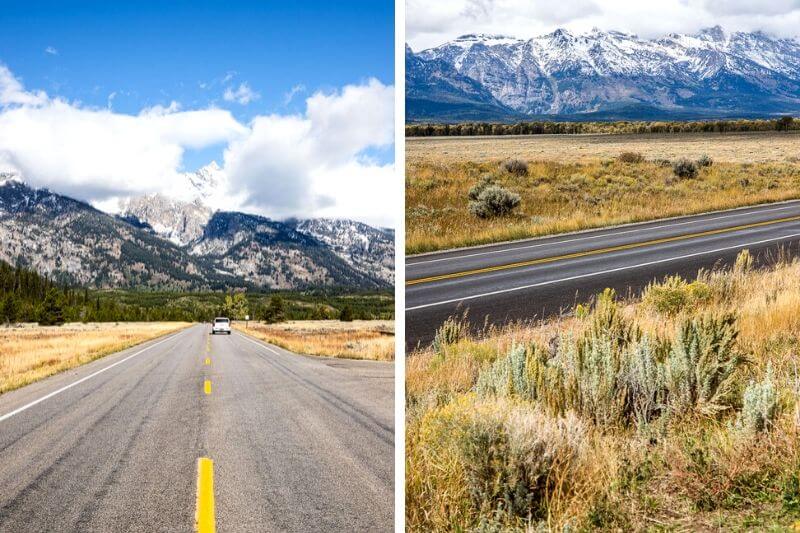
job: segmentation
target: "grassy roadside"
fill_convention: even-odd
[[[49,376],[75,367],[155,338],[180,330],[191,324],[181,322],[157,322],[153,323],[70,323],[59,327],[28,325],[17,327],[0,327],[0,394],[19,388]]]
[[[406,170],[406,250],[408,254],[531,237],[784,200],[800,198],[800,159],[783,157],[772,161],[762,161],[760,155],[773,152],[769,133],[744,140],[737,138],[726,143],[708,134],[705,144],[678,134],[665,139],[648,136],[635,142],[616,139],[594,142],[567,136],[542,140],[543,148],[534,140],[503,139],[494,143],[472,140],[448,140],[453,144],[424,140],[410,144]],[[480,219],[469,211],[469,192],[483,177],[488,177],[497,185],[520,196],[521,203],[510,215]],[[680,156],[696,160],[706,153],[711,156],[710,166],[699,167],[695,177],[678,177],[672,165]],[[528,166],[523,173],[508,172],[502,165],[506,157],[520,159]]]
[[[334,320],[312,320],[310,321],[292,321],[275,324],[266,324],[251,321],[246,330],[245,325],[239,322],[234,323],[234,328],[247,333],[257,338],[296,353],[343,358],[388,361],[394,360],[395,343],[394,330],[394,320],[357,320],[350,322],[342,322]]]
[[[411,531],[488,530],[675,530],[716,531],[789,530],[800,518],[800,371],[796,357],[800,344],[800,262],[783,263],[766,271],[754,271],[748,254],[742,254],[733,270],[702,273],[695,284],[675,278],[651,285],[639,301],[618,302],[611,293],[601,295],[593,306],[577,308],[571,317],[536,325],[520,325],[488,332],[481,339],[465,338],[456,320],[444,325],[432,347],[407,358],[407,450],[406,519]]]

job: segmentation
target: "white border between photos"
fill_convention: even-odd
[[[394,501],[395,532],[405,532],[405,346],[405,179],[405,130],[404,126],[405,104],[405,0],[395,0],[395,115],[395,159],[394,163],[395,179],[394,186],[391,193],[395,195],[397,213],[396,217],[395,244],[395,398],[395,476]]]

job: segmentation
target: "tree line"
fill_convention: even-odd
[[[781,131],[800,130],[800,120],[787,115],[774,119],[748,119],[681,121],[624,121],[602,122],[531,121],[512,124],[504,123],[476,122],[453,124],[421,123],[417,124],[407,124],[405,128],[405,137],[452,136],[485,136],[555,134],[635,134],[658,133],[709,133]]]
[[[330,294],[324,291],[270,293],[188,293],[141,291],[97,291],[61,283],[24,266],[14,267],[0,260],[0,324],[27,322],[37,322],[43,325],[58,325],[68,322],[175,321],[200,322],[210,321],[216,316],[226,316],[243,321],[247,315],[252,320],[275,322],[287,320],[333,319],[345,320],[362,319],[393,319],[393,299],[388,294]]]

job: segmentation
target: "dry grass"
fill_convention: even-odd
[[[408,164],[439,163],[443,164],[492,161],[510,159],[588,162],[599,159],[615,158],[622,152],[639,152],[647,159],[688,157],[695,158],[705,153],[717,161],[742,163],[797,162],[800,132],[753,132],[747,133],[620,134],[503,136],[493,137],[434,137],[406,139],[406,160]]]
[[[75,367],[146,341],[188,327],[186,323],[160,323],[110,323],[68,324],[58,327],[44,327],[33,325],[26,325],[19,327],[0,327],[0,393],[10,391],[59,372]]]
[[[393,321],[379,320],[358,320],[350,322],[342,322],[335,320],[320,320],[316,321],[292,321],[276,324],[250,323],[247,329],[240,323],[235,323],[234,327],[267,342],[296,353],[344,358],[389,361],[394,360],[395,342]]]
[[[621,313],[648,335],[667,339],[686,318],[735,312],[740,333],[737,345],[748,361],[735,373],[738,399],[750,380],[761,380],[771,366],[781,405],[771,430],[752,436],[736,427],[741,404],[717,418],[694,416],[653,422],[646,428],[603,426],[582,417],[579,422],[552,412],[548,423],[539,422],[544,404],[535,398],[481,397],[475,394],[478,376],[515,343],[532,343],[546,348],[557,333],[579,338],[591,325],[591,314],[537,324],[512,325],[477,338],[464,339],[435,353],[432,348],[408,355],[406,367],[407,415],[407,524],[411,531],[563,529],[718,531],[789,530],[800,516],[800,365],[800,262],[794,261],[764,271],[738,270],[700,274],[700,281],[709,287],[708,297],[667,315],[638,300],[622,303]],[[486,502],[487,488],[504,488],[495,495],[507,505],[520,495],[519,475],[539,467],[540,457],[519,452],[535,447],[543,455],[562,448],[566,429],[581,440],[570,463],[555,463],[543,474],[550,482],[538,485],[543,492],[532,500],[529,519],[493,513],[475,502]],[[512,420],[515,425],[536,423],[546,428],[524,438],[508,428]],[[530,491],[531,480],[521,486]]]
[[[409,140],[407,144],[406,185],[406,250],[411,254],[434,250],[572,231],[800,197],[800,167],[796,148],[799,137],[795,134],[756,133],[750,134],[716,134],[552,136],[485,138],[430,138]],[[468,191],[484,174],[491,174],[497,183],[522,197],[520,208],[512,215],[488,220],[476,218],[468,210]],[[671,168],[658,160],[674,160],[682,157],[697,158],[705,153],[715,161],[711,167],[702,168],[696,179],[677,179]],[[529,168],[528,176],[515,176],[501,170],[501,163],[511,157],[527,161]],[[617,156],[627,152],[641,153],[645,160],[639,163],[624,163]]]

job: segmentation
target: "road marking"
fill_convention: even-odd
[[[198,459],[197,474],[197,490],[195,524],[195,530],[199,533],[214,533],[216,529],[215,524],[214,492],[213,469],[213,461],[208,458],[202,457]]]
[[[754,213],[750,212],[742,212],[715,217],[661,225],[644,228],[638,228],[622,231],[613,231],[613,229],[595,228],[591,230],[599,232],[606,231],[610,232],[599,235],[594,235],[578,237],[554,242],[539,243],[525,246],[513,246],[514,242],[500,243],[496,246],[505,244],[511,247],[467,254],[455,254],[447,257],[406,263],[406,269],[414,266],[451,260],[481,256],[548,246],[552,246],[581,241],[627,234],[673,227],[730,218],[745,216]],[[756,214],[798,208],[797,204],[756,211]],[[540,236],[535,239],[546,239],[554,236]],[[655,221],[635,223],[641,225],[656,222]],[[446,249],[440,253],[449,253]]]
[[[206,356],[204,364],[207,366],[210,366],[211,364],[211,360],[208,356],[207,358]]]
[[[209,380],[205,380],[204,383],[204,392],[206,395],[210,395],[211,393],[211,381]]]
[[[244,334],[239,334],[240,338],[241,338],[271,352],[272,353],[276,355],[280,355],[277,351],[273,349],[269,346],[263,343],[254,341]]]
[[[56,390],[40,398],[18,408],[4,415],[0,416],[0,422],[1,422],[67,390],[100,374],[137,356],[144,352],[161,344],[175,338],[188,330],[183,330],[149,346],[114,363],[89,375],[82,378],[70,384]]]
[[[658,260],[589,273],[517,287],[457,298],[405,308],[405,311],[410,311],[469,300],[543,286],[622,271],[649,266],[662,263],[737,249],[741,249],[765,243],[800,237],[800,233],[780,237],[731,246],[708,251],[698,252],[681,256]]]
[[[680,241],[701,237],[721,234],[759,227],[800,220],[800,215],[725,228],[716,229],[670,237],[597,249],[517,262],[506,264],[439,275],[406,281],[406,286],[427,283],[479,274],[499,271],[559,261],[639,248],[647,246]]]

